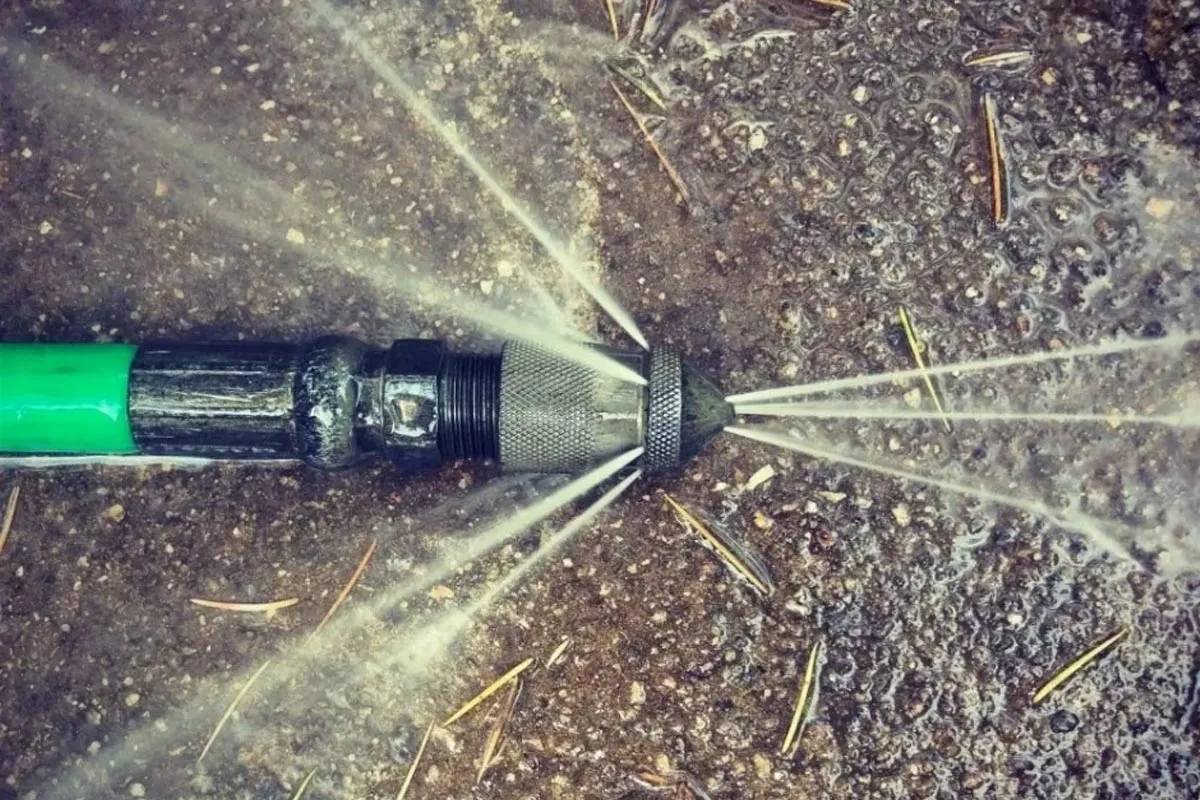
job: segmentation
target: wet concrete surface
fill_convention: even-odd
[[[460,604],[534,550],[550,523],[388,615],[229,725],[200,769],[195,757],[245,674],[317,623],[373,539],[380,546],[347,610],[409,577],[480,509],[453,512],[499,478],[492,468],[456,467],[404,479],[385,466],[329,475],[302,469],[101,469],[0,475],[0,489],[21,484],[20,505],[0,569],[0,781],[17,797],[287,798],[314,767],[309,797],[394,797],[426,726],[514,663],[573,639],[562,663],[530,676],[499,762],[475,786],[484,715],[434,736],[410,797],[651,797],[630,778],[648,770],[684,770],[713,797],[1196,797],[1200,659],[1195,572],[1135,566],[1034,517],[838,465],[795,458],[741,440],[719,439],[681,474],[642,482],[590,531],[470,629],[439,666],[415,679],[371,671],[416,625]],[[352,5],[371,42],[408,71],[530,204],[601,265],[598,274],[656,342],[671,343],[733,391],[911,366],[894,314],[907,306],[937,363],[1197,328],[1200,110],[1197,6],[1180,3],[856,3],[853,12],[801,1],[668,6],[658,32],[615,45],[602,3],[451,3]],[[397,336],[440,336],[469,347],[487,338],[396,285],[414,259],[465,296],[552,316],[539,298],[555,296],[575,323],[622,341],[523,234],[302,3],[77,3],[48,0],[0,10],[0,334],[5,340],[303,337],[334,330],[381,342]],[[1179,497],[1195,484],[1195,439],[1078,439],[1072,434],[942,432],[934,425],[830,428],[831,439],[954,476],[1010,480],[1023,493],[1108,491],[1114,520],[1144,522],[1146,500],[1103,448],[1138,453],[1131,470],[1169,461],[1160,485]],[[761,600],[702,549],[663,505],[662,491],[726,526],[764,555],[778,589]],[[608,86],[604,60],[619,57],[643,72],[665,97],[665,111],[626,85],[689,189],[682,203]],[[980,98],[995,98],[1010,166],[1011,212],[1006,225],[992,222]],[[795,759],[778,755],[806,654],[821,641],[819,692]],[[1062,664],[1121,626],[1133,631],[1117,650],[1037,707],[1030,696]],[[1000,388],[1036,399],[1086,395],[1106,365],[1074,373],[1033,371]],[[273,619],[198,611],[187,597],[262,599],[303,598]],[[1033,59],[1014,68],[970,70],[962,57],[990,49],[1030,49]],[[1145,381],[1145,369],[1111,391],[1171,395],[1196,389]],[[750,474],[770,463],[778,473],[768,484],[743,491]]]

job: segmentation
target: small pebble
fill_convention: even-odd
[[[635,681],[631,684],[630,691],[630,697],[629,701],[631,705],[639,706],[645,703],[646,699],[646,692],[643,684],[639,681]]]
[[[126,511],[120,503],[109,506],[101,515],[105,520],[113,522],[120,522],[126,517]]]
[[[1077,726],[1079,721],[1078,717],[1074,713],[1060,709],[1050,716],[1050,724],[1051,730],[1057,733],[1067,733],[1074,730]]]
[[[140,694],[135,692],[127,694],[124,701],[126,706],[131,708],[136,706],[140,701]]]
[[[776,470],[769,464],[757,470],[748,480],[743,488],[744,491],[751,491],[769,481],[776,475]]]
[[[286,234],[286,240],[290,243],[299,245],[303,245],[305,242],[305,235],[300,231],[293,228],[289,228]]]
[[[1157,220],[1162,221],[1169,217],[1175,205],[1174,201],[1162,198],[1155,197],[1148,200],[1144,208],[1148,214]]]
[[[129,794],[133,797],[145,797],[146,793],[144,786],[140,783],[135,782],[130,785],[129,790]]]
[[[898,525],[903,528],[908,526],[911,521],[911,516],[909,508],[906,504],[902,503],[892,508],[892,514]]]

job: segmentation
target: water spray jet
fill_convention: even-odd
[[[675,471],[734,419],[733,409],[713,383],[668,346],[632,351],[598,347],[597,352],[639,380],[619,378],[621,371],[599,371],[526,342],[509,341],[499,353],[456,353],[438,340],[399,340],[383,350],[348,337],[328,336],[304,345],[276,343],[175,344],[138,346],[111,344],[0,344],[0,455],[7,461],[58,455],[300,461],[325,469],[349,467],[382,455],[404,469],[433,468],[450,459],[491,460],[513,471],[575,472],[638,447],[646,449],[634,467],[647,472]]]

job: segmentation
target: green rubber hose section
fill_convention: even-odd
[[[103,344],[0,344],[0,453],[86,454],[123,454],[137,452],[132,434],[128,411],[128,392],[130,368],[137,348],[131,345]]]

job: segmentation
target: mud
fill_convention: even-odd
[[[530,676],[498,763],[474,785],[488,724],[482,715],[433,738],[409,797],[602,798],[651,796],[630,779],[648,769],[685,771],[714,798],[1194,796],[1200,789],[1200,656],[1194,567],[1165,573],[1114,558],[1034,517],[722,438],[678,475],[639,483],[601,522],[476,624],[421,682],[354,670],[510,569],[554,528],[549,522],[351,639],[347,650],[232,721],[200,769],[195,759],[242,676],[317,623],[372,540],[380,546],[347,611],[417,571],[443,538],[493,508],[454,513],[496,470],[452,465],[433,475],[401,477],[385,466],[329,475],[301,469],[106,469],[0,474],[0,491],[20,482],[21,504],[0,564],[0,784],[14,797],[287,798],[314,767],[308,798],[394,797],[426,726],[518,661],[573,639],[561,663]],[[652,36],[614,43],[602,2],[452,2],[350,4],[376,46],[412,76],[541,216],[582,252],[595,249],[597,274],[655,341],[673,344],[732,391],[911,366],[894,314],[907,307],[937,363],[1197,327],[1200,107],[1197,7],[1179,3],[856,3],[852,13],[798,0],[669,6]],[[462,295],[545,314],[551,296],[573,322],[617,343],[620,337],[301,2],[95,4],[48,0],[0,10],[0,335],[5,339],[115,340],[300,337],[337,330],[381,342],[397,336],[441,336],[468,347],[488,337],[428,306],[401,301],[393,282],[417,261]],[[1037,452],[973,433],[947,439],[935,425],[834,429],[856,447],[990,477],[1013,475],[1039,491],[1108,493],[1114,518],[1150,500],[1115,480],[1146,460],[1071,462],[1075,445],[1097,455],[1111,439],[1056,436]],[[664,507],[661,491],[724,524],[764,555],[778,590],[763,601],[714,560]],[[607,85],[611,57],[636,65],[664,94],[665,112],[625,85],[690,190],[684,204]],[[992,222],[980,98],[995,98],[1011,171],[1010,220]],[[795,759],[778,756],[808,649],[823,644],[818,696]],[[1131,637],[1038,707],[1031,694],[1061,665],[1123,625]],[[1108,364],[1075,375],[1039,372],[998,390],[1040,398],[1085,390]],[[199,611],[187,598],[303,599],[270,619]],[[1195,438],[1120,441],[1175,461],[1176,494],[1195,478]],[[1032,61],[1004,70],[969,70],[961,59],[980,48],[1029,48]],[[321,249],[396,265],[396,276],[322,255]],[[140,730],[152,744],[117,764],[122,740]],[[768,462],[779,474],[751,492],[739,488]],[[1040,480],[1067,467],[1071,484]],[[66,72],[38,70],[43,55]]]

